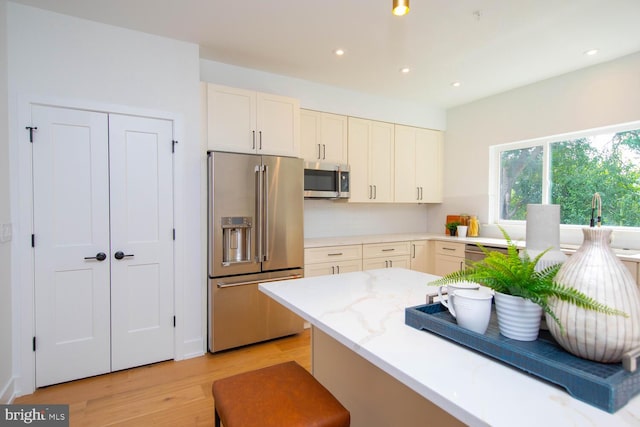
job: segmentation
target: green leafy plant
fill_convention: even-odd
[[[450,223],[446,223],[445,227],[449,230],[450,235],[453,236],[456,234],[457,227],[462,224],[459,222],[448,222]]]
[[[603,304],[573,288],[557,283],[554,279],[561,265],[557,264],[537,271],[535,267],[538,262],[550,248],[531,259],[526,251],[519,253],[518,249],[505,230],[500,227],[502,233],[507,242],[507,253],[488,250],[481,245],[477,244],[486,256],[483,260],[474,262],[468,261],[465,269],[451,273],[428,284],[441,286],[462,281],[475,282],[501,293],[524,298],[540,306],[558,325],[564,335],[564,329],[559,320],[551,308],[549,301],[553,298],[568,302],[582,308],[612,315],[620,315],[628,317],[626,313]]]

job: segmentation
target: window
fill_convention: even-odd
[[[603,225],[640,228],[640,121],[632,124],[567,135],[492,147],[498,166],[497,186],[498,196],[497,217],[501,221],[520,221],[526,219],[526,206],[530,203],[550,203],[561,205],[561,224],[588,225],[591,217],[591,203],[594,192],[601,194]]]

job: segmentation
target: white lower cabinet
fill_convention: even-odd
[[[367,244],[363,245],[363,270],[396,267],[410,269],[410,242],[405,241],[403,242],[377,243],[373,244]]]
[[[430,250],[431,242],[427,240],[421,240],[419,241],[413,241],[410,243],[411,247],[410,264],[410,269],[412,270],[419,271],[425,273],[431,273],[432,269],[430,259]]]
[[[640,263],[638,263],[634,261],[622,261],[623,264],[627,267],[631,274],[635,282],[639,285],[640,285],[640,276],[639,272],[640,268]]]
[[[435,266],[434,275],[443,276],[453,272],[461,270],[465,264],[465,244],[463,243],[450,242],[446,241],[435,241]]]
[[[334,246],[311,248],[305,249],[305,277],[310,277],[344,273],[362,270],[362,245],[346,245],[344,246]]]

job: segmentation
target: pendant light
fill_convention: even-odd
[[[397,16],[401,16],[405,15],[409,12],[410,8],[409,5],[409,0],[393,0],[392,13]]]

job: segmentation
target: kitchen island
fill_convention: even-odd
[[[640,426],[640,395],[613,415],[573,398],[562,389],[432,334],[409,327],[404,322],[404,308],[426,303],[427,294],[437,294],[437,288],[426,285],[437,276],[407,270],[392,268],[261,284],[259,289],[308,321],[312,327],[312,355],[313,373],[352,413],[352,427],[446,425],[537,426]]]

